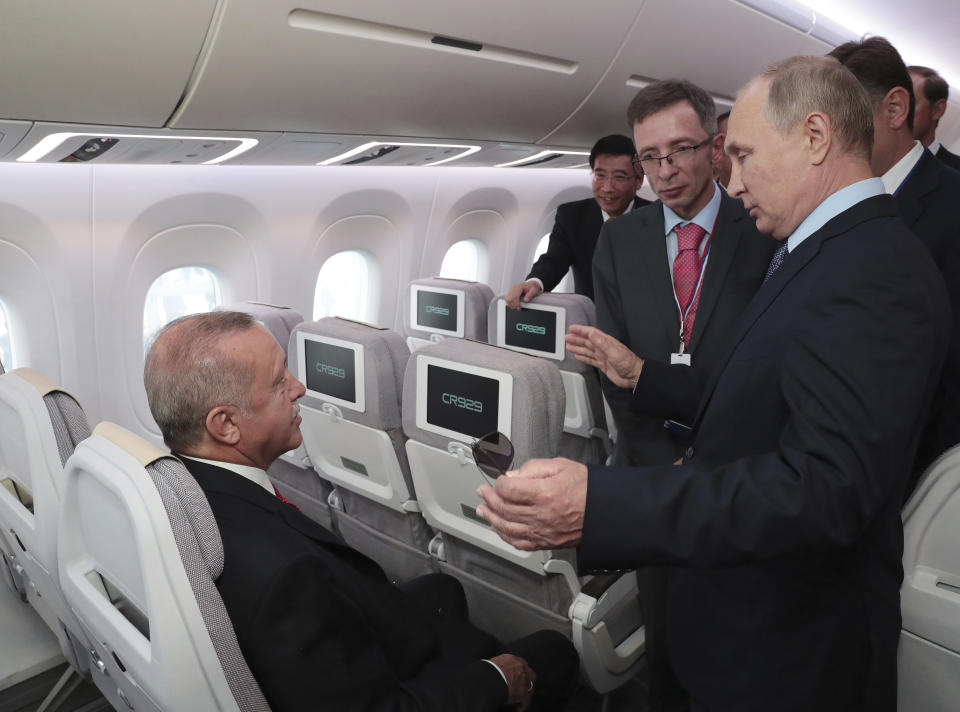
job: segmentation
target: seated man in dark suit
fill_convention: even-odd
[[[883,37],[872,37],[860,42],[847,42],[829,53],[852,72],[864,87],[873,104],[875,138],[871,161],[873,172],[881,178],[887,191],[895,197],[900,216],[927,247],[939,268],[950,293],[954,319],[953,336],[937,395],[932,405],[914,466],[914,482],[940,454],[960,442],[960,174],[938,160],[915,138],[914,83],[898,51]]]
[[[403,710],[470,711],[498,710],[509,704],[523,709],[560,710],[577,678],[578,657],[569,640],[552,631],[539,632],[506,647],[468,623],[464,593],[455,579],[437,573],[398,587],[389,582],[379,567],[283,500],[264,472],[279,455],[300,445],[298,401],[305,388],[287,369],[283,351],[273,337],[249,315],[230,311],[189,316],[171,323],[159,333],[146,358],[145,383],[151,410],[169,447],[178,454],[206,494],[223,540],[225,564],[217,585],[235,629],[241,649],[273,712],[315,710],[399,712]]]
[[[960,170],[960,156],[948,151],[936,138],[936,131],[940,120],[946,111],[949,94],[949,85],[934,69],[915,65],[907,67],[912,81],[915,98],[915,107],[913,135],[939,159],[947,165],[956,170]]]
[[[761,286],[733,329],[694,410],[692,436],[681,464],[626,468],[582,465],[565,459],[533,460],[479,491],[486,502],[476,510],[507,541],[524,550],[579,545],[578,560],[583,569],[668,564],[667,631],[669,657],[697,712],[895,712],[903,549],[902,500],[926,412],[935,395],[950,336],[950,311],[946,288],[930,253],[902,221],[897,204],[870,170],[874,118],[869,97],[851,73],[831,58],[794,57],[771,67],[741,90],[732,112],[725,148],[734,160],[729,192],[743,201],[760,230],[780,241]],[[696,373],[637,359],[621,345],[622,360],[607,375],[627,386],[654,377]]]
[[[561,204],[557,209],[554,227],[551,233],[547,250],[535,263],[524,281],[512,286],[504,298],[508,306],[519,310],[521,301],[528,302],[543,292],[553,290],[572,266],[575,292],[593,299],[594,295],[592,273],[593,254],[601,227],[608,220],[650,202],[636,196],[643,183],[643,176],[637,172],[634,162],[635,153],[632,139],[622,135],[609,135],[598,140],[592,148],[589,159],[592,175],[593,198]]]

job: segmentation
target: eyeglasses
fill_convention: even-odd
[[[639,158],[638,162],[645,172],[653,171],[661,167],[663,160],[666,160],[670,166],[677,165],[677,162],[686,162],[693,156],[696,150],[712,141],[716,134],[712,134],[694,146],[684,146],[663,156],[645,155]]]
[[[602,171],[592,171],[593,181],[599,183],[609,182],[616,187],[626,187],[638,179],[636,175],[632,176],[624,173],[617,173],[610,175]]]
[[[514,448],[508,437],[499,432],[491,432],[476,441],[471,448],[475,464],[489,480],[494,481],[509,470],[514,458]]]

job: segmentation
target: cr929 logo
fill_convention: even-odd
[[[538,335],[546,335],[546,327],[529,324],[521,323],[517,323],[515,329],[518,331]]]
[[[447,393],[442,393],[442,403],[478,413],[483,413],[483,403],[479,401],[474,400],[453,394]]]
[[[316,368],[317,372],[344,380],[346,376],[344,368],[335,367],[321,362],[316,362]]]
[[[450,312],[449,308],[442,307],[433,305],[427,305],[425,309],[427,313],[434,314],[442,316],[449,316]]]

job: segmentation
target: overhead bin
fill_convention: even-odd
[[[193,71],[213,16],[216,0],[166,0],[162,2],[131,2],[127,0],[44,0],[40,2],[5,2],[0,33],[3,60],[0,64],[0,84],[3,88],[0,110],[2,119],[114,124],[148,127],[162,127],[177,105]]]
[[[256,0],[236,0],[225,5],[208,50],[171,126],[178,128],[313,132],[454,139],[465,135],[475,140],[535,142],[570,114],[597,83],[629,31],[643,2],[565,3],[560,11],[553,0],[491,0],[481,3],[452,3],[447,0],[422,0],[416,3],[357,3],[350,0],[306,0],[294,6]]]
[[[544,140],[558,145],[591,145],[597,138],[610,133],[629,133],[625,109],[644,81],[677,77],[688,79],[720,98],[733,99],[740,86],[770,63],[797,54],[823,55],[832,49],[830,45],[732,0],[647,0],[629,37],[607,73],[586,102],[574,113],[545,134]],[[729,110],[729,103],[725,103],[718,111]]]

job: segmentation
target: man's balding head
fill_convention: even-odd
[[[243,410],[247,408],[247,396],[254,374],[254,364],[242,355],[225,353],[221,347],[224,337],[256,328],[258,324],[250,314],[238,312],[212,312],[179,318],[157,332],[147,356],[144,369],[144,381],[151,412],[163,435],[165,443],[174,451],[183,452],[199,444],[205,429],[205,418],[211,409],[219,405],[234,405]]]
[[[729,191],[732,196],[742,199],[760,231],[784,240],[828,196],[851,183],[870,177],[869,158],[873,127],[869,99],[857,80],[835,60],[818,57],[794,57],[772,66],[750,82],[741,92],[731,113],[725,149],[732,159],[733,167]]]
[[[284,352],[273,336],[249,315],[236,312],[212,312],[183,318],[168,325],[157,336],[145,361],[145,383],[151,410],[169,447],[182,454],[257,467],[264,470],[280,455],[299,446],[301,442],[298,399],[304,395],[305,387],[288,371]]]

